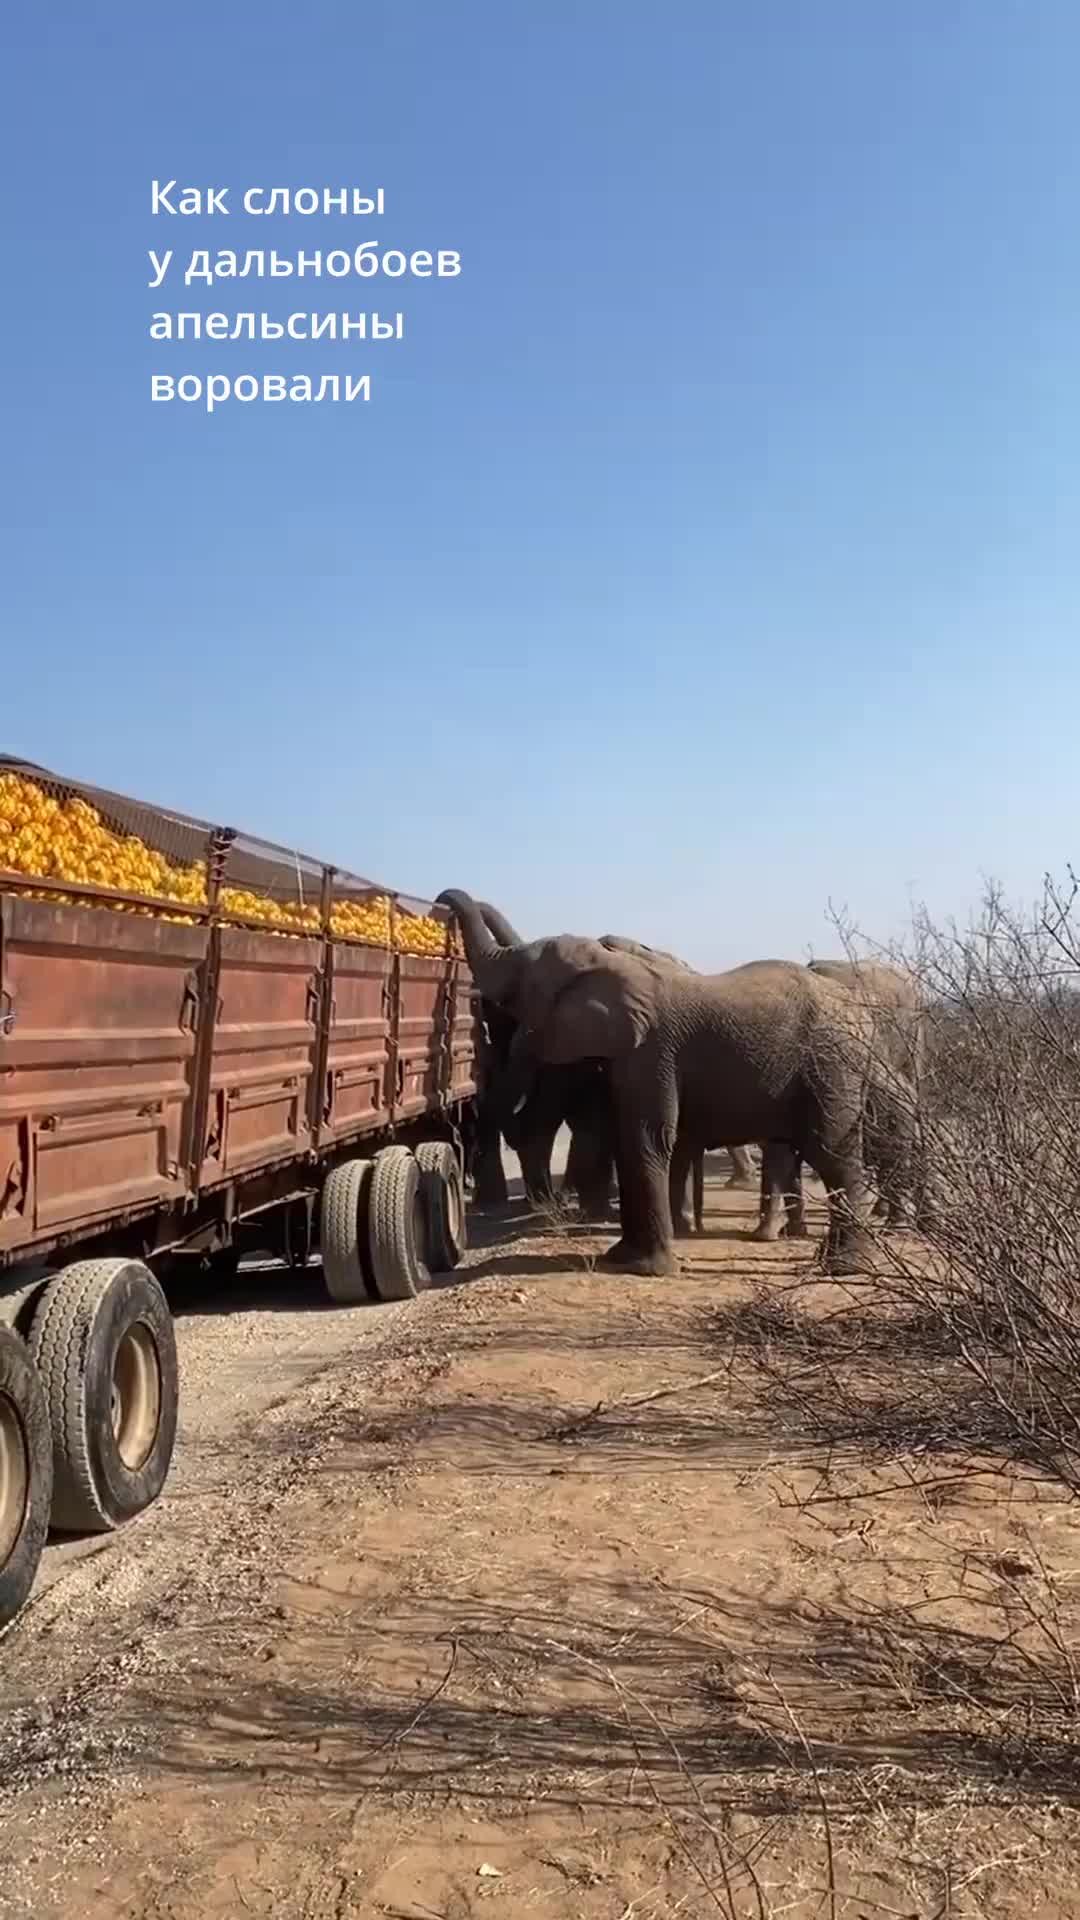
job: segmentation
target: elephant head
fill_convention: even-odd
[[[459,890],[446,890],[437,903],[452,908],[461,929],[470,968],[479,991],[508,1009],[518,1021],[514,1055],[529,1054],[546,1064],[566,1064],[587,1058],[612,1059],[637,1047],[649,1033],[657,980],[663,969],[643,956],[614,950],[593,939],[567,934],[510,947],[494,937],[477,902]]]
[[[600,944],[610,951],[625,953],[665,965],[676,971],[691,973],[696,971],[680,958],[664,950],[656,950],[626,937],[607,934],[600,937]]]

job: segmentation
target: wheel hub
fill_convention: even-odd
[[[7,1560],[19,1538],[26,1516],[30,1485],[30,1465],[22,1423],[14,1404],[6,1395],[0,1393],[0,1570]]]
[[[161,1374],[155,1344],[149,1328],[137,1321],[125,1332],[118,1345],[114,1361],[111,1394],[111,1412],[113,1436],[122,1461],[129,1471],[137,1471],[144,1465],[152,1450],[159,1426],[162,1398]]]

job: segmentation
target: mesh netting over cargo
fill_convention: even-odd
[[[457,948],[444,913],[348,872],[334,872],[329,882],[324,862],[246,835],[224,833],[205,822],[65,778],[32,763],[0,755],[0,870],[19,876],[22,890],[42,899],[77,897],[116,909],[193,922],[207,918],[212,876],[218,880],[218,912],[224,920],[290,934],[320,933],[328,906],[331,930],[339,937],[436,956]]]

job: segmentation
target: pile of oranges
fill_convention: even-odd
[[[118,911],[184,924],[197,923],[191,910],[206,907],[206,865],[172,863],[136,836],[116,833],[106,826],[95,808],[79,796],[57,799],[33,779],[9,771],[0,773],[0,869],[64,884],[65,894],[46,888],[29,890],[30,898],[60,900],[84,887],[104,888],[177,906],[177,912],[128,900],[88,900]],[[362,900],[344,900],[331,907],[331,929],[337,937],[439,958],[447,952],[447,926],[432,916],[393,910],[389,895],[375,895]],[[318,903],[285,902],[224,884],[219,895],[222,917],[263,927],[279,935],[319,934],[322,922]],[[457,932],[451,936],[451,952],[462,952]]]

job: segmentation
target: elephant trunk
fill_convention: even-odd
[[[492,1091],[492,1105],[502,1132],[508,1143],[514,1146],[515,1117],[533,1091],[536,1083],[539,1065],[519,1029],[515,1036],[505,1067],[498,1077]]]
[[[513,990],[516,980],[517,948],[499,942],[487,924],[481,906],[468,894],[458,889],[447,889],[439,894],[436,904],[451,908],[460,928],[470,969],[477,987],[483,996],[496,1000],[505,999]]]
[[[496,909],[486,902],[478,902],[477,906],[482,919],[497,942],[503,947],[520,947],[525,943],[508,920]]]

